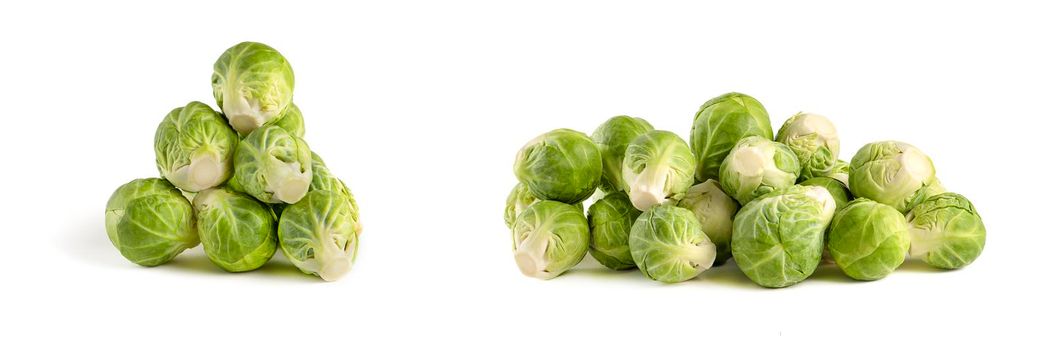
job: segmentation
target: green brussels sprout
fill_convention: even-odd
[[[579,263],[587,253],[590,237],[587,219],[579,208],[561,202],[542,200],[526,208],[515,221],[512,231],[514,256],[520,271],[527,276],[542,279],[550,279],[558,276]]]
[[[252,42],[242,42],[226,50],[214,64],[211,82],[215,99],[231,125],[239,133],[244,135],[280,116],[291,103],[294,86],[294,75],[290,64],[278,51],[264,44]]]
[[[692,279],[712,266],[716,258],[716,246],[701,229],[701,225],[691,211],[666,203],[652,208],[642,213],[632,226],[629,238],[629,246],[633,260],[644,275],[654,280],[666,283],[676,283]]]
[[[904,216],[894,208],[865,198],[859,198],[840,210],[831,223],[828,236],[828,249],[837,266],[847,275],[853,279],[868,281],[882,279],[896,269],[903,263],[909,248],[908,228]]]
[[[783,144],[756,136],[750,136],[742,140],[732,149],[723,162],[720,172],[721,183],[725,191],[743,205],[758,197],[775,190],[787,188],[795,184],[800,171],[799,161],[791,149]]]
[[[284,255],[303,273],[316,275],[327,281],[335,281],[350,271],[357,253],[359,238],[357,231],[359,227],[355,220],[356,212],[344,195],[336,192],[319,190],[310,192],[302,200],[285,207],[279,220],[278,231],[279,244]]]
[[[312,176],[311,152],[305,141],[276,126],[264,126],[255,130],[239,143],[234,157],[235,181],[245,192],[265,203],[296,203],[306,194],[311,183]]]
[[[842,210],[848,203],[854,199],[853,196],[845,184],[838,180],[828,177],[814,177],[800,183],[800,185],[807,186],[817,186],[822,187],[829,191],[836,203],[836,211]]]
[[[986,230],[982,219],[971,202],[963,196],[955,193],[943,193],[929,198],[916,206],[906,217],[908,223],[911,240],[910,256],[918,257],[931,266],[944,269],[956,269],[964,267],[978,258],[985,246]]]
[[[835,172],[840,150],[840,140],[835,127],[831,121],[820,115],[800,112],[788,119],[777,133],[776,140],[788,146],[798,157],[801,169],[800,174],[800,180],[806,180],[814,177],[831,175]]]
[[[625,151],[628,145],[637,137],[653,130],[652,126],[646,121],[640,118],[634,118],[627,116],[616,116],[603,123],[592,133],[591,137],[599,148],[603,165],[602,180],[600,184],[600,189],[605,192],[625,191],[627,187],[622,178],[622,168]]]
[[[250,271],[259,268],[273,256],[277,248],[276,224],[271,209],[250,196],[222,188],[216,188],[201,192],[194,199],[193,206],[196,210],[196,222],[201,242],[208,257],[214,264],[227,271],[234,272]]]
[[[284,129],[299,138],[303,138],[305,134],[305,126],[303,117],[301,112],[297,105],[291,102],[288,107],[280,117],[273,122],[273,124]]]
[[[599,149],[587,135],[573,130],[565,129],[556,129],[537,137],[529,142],[518,152],[514,166],[516,177],[529,188],[538,199],[559,201],[565,203],[575,203],[583,201],[592,195],[600,183],[602,172],[602,163]]]
[[[629,237],[632,226],[642,212],[636,209],[632,204],[626,193],[622,192],[615,192],[607,195],[593,203],[588,210],[587,217],[592,239],[590,241],[589,252],[599,263],[613,270],[621,270],[633,268],[635,265],[629,245]]]
[[[523,183],[518,183],[507,197],[504,215],[505,224],[506,224],[508,228],[513,228],[515,221],[519,214],[532,204],[539,201],[529,190]]]
[[[158,127],[155,134],[155,143],[156,163],[161,175],[177,187],[190,192],[196,192],[220,185],[233,175],[232,162],[233,154],[238,141],[237,135],[230,128],[222,116],[203,103],[195,101],[174,109],[165,117]]]
[[[776,288],[791,286],[807,278],[814,272],[820,261],[824,247],[824,234],[835,212],[835,202],[830,193],[821,187],[795,185],[766,194],[743,206],[735,219],[731,244],[732,254],[740,269],[753,281],[763,287]]]
[[[696,167],[695,176],[698,183],[711,179],[719,180],[721,164],[730,151],[740,140],[750,136],[758,136],[773,140],[773,133],[768,113],[759,101],[747,95],[739,93],[728,93],[712,99],[704,103],[696,114],[691,131],[690,144],[696,160]]]
[[[627,146],[624,157],[622,178],[627,186],[626,191],[634,206],[640,210],[645,210],[672,199],[678,199],[693,183],[693,173],[696,168],[695,160],[690,152],[688,144],[672,132],[657,130],[646,133],[638,137]]]
[[[355,232],[360,234],[362,230],[359,218],[359,208],[354,196],[344,182],[332,174],[325,163],[317,153],[311,152],[312,166],[312,179],[309,187],[309,191],[317,191],[321,190],[330,191],[343,195],[349,202],[352,208],[352,218],[355,224]]]
[[[692,186],[678,203],[679,207],[689,209],[700,222],[702,230],[706,235],[716,246],[717,255],[714,264],[718,266],[723,264],[732,257],[730,244],[732,236],[733,221],[739,209],[739,204],[724,192],[719,183],[713,180],[708,180],[702,183]]]
[[[833,167],[832,172],[824,176],[837,180],[849,189],[849,163],[845,161],[841,160],[837,160]]]
[[[134,263],[144,266],[156,266],[168,262],[184,250],[196,246],[199,242],[193,219],[193,209],[188,200],[172,185],[166,180],[155,178],[134,180],[119,187],[108,200],[106,208],[106,230],[111,242],[125,258]]]
[[[857,196],[871,199],[891,206],[904,214],[917,204],[934,195],[945,192],[936,176],[934,166],[930,158],[917,148],[906,143],[894,141],[883,141],[868,144],[862,147],[853,158],[850,165],[849,183],[851,191]]]

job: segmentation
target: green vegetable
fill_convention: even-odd
[[[193,219],[193,209],[189,202],[174,186],[162,179],[151,178],[134,180],[118,188],[109,199],[106,206],[106,229],[111,242],[125,258],[134,263],[144,266],[156,266],[168,262],[184,250],[196,246],[199,242]]]
[[[626,191],[628,185],[623,181],[622,170],[625,151],[629,144],[637,137],[653,130],[652,126],[646,121],[640,118],[634,118],[627,116],[616,116],[603,123],[593,132],[591,137],[599,148],[603,165],[602,181],[599,188],[605,192]]]
[[[507,197],[504,216],[505,223],[508,228],[512,228],[516,219],[527,207],[536,202],[539,201],[529,190],[523,183],[518,183]]]
[[[523,211],[515,221],[512,231],[514,254],[517,265],[524,275],[541,279],[550,279],[558,276],[579,263],[587,253],[590,237],[587,219],[579,208],[560,202],[544,200],[531,205]]]
[[[220,185],[232,176],[232,162],[234,150],[239,139],[220,114],[201,102],[190,102],[186,106],[173,109],[162,121],[158,127],[155,136],[156,163],[161,176],[185,191],[196,192]]]
[[[773,132],[767,112],[760,102],[747,95],[739,93],[729,93],[714,98],[704,103],[695,116],[691,132],[690,145],[696,160],[696,167],[695,176],[698,183],[711,179],[719,180],[721,164],[731,150],[740,140],[750,136],[759,136],[769,140],[773,138]]]
[[[830,120],[820,115],[800,112],[788,119],[777,133],[776,140],[788,146],[798,158],[801,166],[800,179],[805,180],[815,177],[832,175],[836,170],[837,163],[840,150],[840,140],[835,127]]]
[[[305,133],[305,126],[303,117],[301,112],[297,105],[291,102],[283,114],[273,122],[273,125],[280,127],[284,129],[296,137],[303,138]]]
[[[905,217],[892,207],[868,199],[860,198],[852,202],[836,214],[829,230],[828,249],[836,264],[851,278],[865,281],[882,279],[899,267],[904,261],[909,248],[908,230]]]
[[[714,265],[721,265],[731,258],[731,251],[730,244],[732,236],[733,221],[739,209],[739,204],[733,199],[724,193],[719,183],[713,180],[708,180],[703,183],[692,186],[678,203],[679,207],[689,209],[700,222],[702,230],[717,247],[717,255]]]
[[[355,227],[355,232],[360,234],[361,228],[359,217],[359,208],[354,196],[347,185],[332,173],[322,159],[317,153],[311,152],[312,178],[308,191],[331,191],[341,195],[349,202],[352,210]]]
[[[630,251],[634,261],[644,275],[654,280],[667,283],[675,283],[692,279],[712,266],[716,257],[716,247],[701,229],[701,225],[691,211],[668,203],[651,208],[639,216],[632,227],[629,238]]]
[[[755,136],[751,136],[741,140],[730,152],[725,159],[720,171],[720,182],[727,193],[741,203],[746,204],[755,198],[779,189],[787,188],[795,184],[800,171],[800,166],[796,155],[786,145]]]
[[[636,267],[629,246],[629,237],[632,226],[642,212],[636,209],[632,204],[626,193],[622,192],[616,192],[607,195],[593,203],[588,210],[587,217],[592,238],[590,242],[589,251],[594,258],[603,265],[614,270],[622,270]]]
[[[518,180],[526,185],[538,199],[553,200],[571,204],[583,201],[592,195],[600,183],[602,172],[602,162],[600,152],[595,143],[585,134],[567,129],[557,129],[539,136],[526,144],[518,153],[514,167]]]
[[[312,177],[311,152],[305,141],[276,126],[264,126],[254,131],[239,143],[234,159],[235,179],[238,186],[257,199],[266,203],[296,203],[307,193]]]
[[[666,131],[655,130],[639,136],[628,145],[625,151],[622,176],[627,187],[626,191],[634,206],[640,210],[645,210],[670,200],[680,198],[693,183],[694,171],[696,167],[695,161],[686,142],[673,133]]]
[[[230,272],[237,272],[253,270],[259,268],[271,258],[277,249],[276,223],[271,209],[250,196],[222,188],[205,190],[195,197],[193,205],[196,210],[196,222],[202,245],[209,259],[218,266]]]
[[[912,145],[895,141],[884,141],[867,144],[860,149],[851,161],[849,179],[851,191],[857,196],[868,198],[893,207],[905,214],[917,204],[934,195],[945,192],[935,175],[935,167],[928,156]]]
[[[309,193],[301,200],[285,208],[281,215],[278,226],[279,244],[284,255],[303,273],[316,275],[327,281],[334,281],[340,278],[350,270],[357,254],[360,225],[356,222],[357,212],[344,195],[333,191],[317,190]]]
[[[231,125],[238,133],[245,135],[282,115],[291,103],[294,86],[294,75],[290,64],[278,51],[264,44],[252,42],[242,42],[226,50],[213,65],[214,71],[211,80],[214,97]]]
[[[912,243],[910,250],[910,255],[921,259],[929,265],[944,269],[957,269],[965,266],[976,260],[985,247],[986,230],[983,221],[971,202],[961,195],[953,193],[943,193],[932,197],[919,204],[906,216]]]
[[[800,185],[807,186],[817,186],[822,187],[829,191],[835,201],[837,212],[845,207],[848,203],[854,199],[852,194],[846,186],[846,185],[838,180],[828,177],[814,177],[800,183]]]

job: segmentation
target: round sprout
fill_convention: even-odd
[[[836,214],[829,229],[828,249],[837,266],[850,277],[857,280],[877,280],[885,277],[899,267],[903,262],[909,247],[908,230],[904,216],[891,206],[862,198],[852,202]]]
[[[506,205],[504,215],[505,224],[506,224],[508,228],[512,228],[517,217],[530,205],[538,201],[535,197],[524,184],[518,183],[512,190],[506,200]]]
[[[294,75],[290,64],[278,51],[264,44],[252,42],[242,42],[226,50],[214,64],[211,82],[215,99],[231,125],[239,133],[244,135],[280,116],[291,103],[294,85]]]
[[[514,167],[518,180],[526,185],[537,198],[568,203],[578,203],[590,197],[598,186],[602,176],[602,163],[599,149],[586,134],[567,129],[557,129],[539,136],[529,142],[518,152]]]
[[[259,268],[273,256],[277,248],[276,224],[271,209],[249,196],[226,189],[216,188],[201,192],[194,198],[193,205],[196,210],[196,222],[201,242],[209,259],[218,266],[227,271],[234,272],[248,271]]]
[[[305,133],[305,129],[304,120],[301,112],[297,105],[291,103],[285,111],[273,124],[284,129],[296,137],[303,138]]]
[[[352,193],[342,180],[333,175],[319,155],[311,151],[312,179],[309,187],[309,191],[332,191],[345,197],[348,201],[352,210],[352,216],[355,226],[355,233],[361,234],[362,228],[359,219],[359,207]]]
[[[849,189],[849,163],[845,161],[841,160],[837,160],[833,167],[832,172],[824,176],[831,178],[836,179]]]
[[[278,227],[279,244],[285,256],[303,273],[316,275],[327,281],[335,281],[347,273],[351,268],[357,253],[358,241],[356,213],[348,200],[342,194],[330,191],[319,190],[310,192],[300,201],[285,208],[282,213]]]
[[[822,256],[824,233],[834,215],[835,201],[826,189],[819,187],[797,185],[772,192],[749,203],[742,208],[735,219],[731,244],[733,257],[743,272],[754,282],[764,287],[775,288],[791,286],[807,278],[814,272]]]
[[[853,196],[845,184],[835,179],[828,177],[815,177],[799,183],[800,185],[807,186],[817,186],[822,187],[829,191],[835,201],[837,212],[845,207],[853,198]]]
[[[165,180],[153,178],[134,180],[118,188],[109,199],[106,209],[106,229],[111,242],[125,258],[134,263],[144,266],[155,266],[168,262],[184,250],[196,246],[199,242],[193,219],[193,209],[188,200],[173,186]]]
[[[775,190],[789,187],[795,184],[800,171],[800,166],[797,158],[790,148],[782,144],[761,137],[753,136],[741,140],[730,152],[725,159],[720,171],[721,184],[726,192],[741,203],[745,204],[758,197]]]
[[[672,199],[677,199],[692,185],[696,165],[687,143],[672,132],[655,130],[639,136],[627,146],[624,157],[623,170],[623,180],[627,186],[626,190],[634,206],[640,210],[645,210]]]
[[[201,102],[191,102],[185,106],[173,109],[163,120],[157,128],[154,141],[157,166],[162,176],[176,186],[186,191],[196,192],[220,185],[231,177],[233,153],[238,141],[237,136],[220,114]]]
[[[721,164],[732,148],[742,139],[749,136],[758,136],[768,139],[773,139],[773,134],[768,114],[760,102],[750,96],[739,93],[729,93],[714,98],[704,103],[696,114],[691,131],[690,145],[696,160],[696,166],[695,177],[699,183],[711,179],[719,180]]]
[[[654,280],[667,283],[676,283],[694,278],[712,266],[716,257],[716,247],[701,229],[701,225],[691,211],[669,204],[654,207],[642,213],[632,226],[629,238],[630,251],[634,261],[644,275]]]
[[[978,258],[984,248],[986,236],[986,231],[983,221],[970,201],[961,195],[953,193],[944,193],[932,197],[916,206],[907,216],[911,241],[910,255],[921,259],[929,265],[944,269],[956,269],[966,266]]]
[[[849,180],[850,188],[855,195],[871,199],[891,206],[903,213],[907,212],[914,206],[931,196],[944,192],[935,175],[935,168],[929,157],[912,145],[895,141],[885,141],[867,144],[860,149],[851,161]]]
[[[296,203],[307,193],[312,177],[311,153],[305,141],[276,126],[264,126],[254,131],[239,143],[235,156],[234,163],[236,183],[247,193],[266,203]]]
[[[632,226],[637,218],[642,213],[633,206],[625,192],[615,192],[607,195],[590,206],[587,217],[592,236],[589,249],[592,256],[603,265],[614,270],[622,270],[635,267],[629,244],[629,237]]]
[[[589,240],[588,222],[581,210],[571,205],[553,201],[544,200],[530,206],[516,219],[513,229],[514,254],[517,265],[524,275],[541,279],[551,279],[565,272],[580,262],[587,253]]]
[[[827,176],[834,173],[840,150],[840,141],[835,126],[826,118],[820,115],[800,112],[788,119],[777,133],[776,140],[788,146],[797,156],[801,165],[800,179],[804,180],[819,176]]]
[[[702,230],[717,247],[717,255],[714,265],[721,265],[731,258],[731,251],[730,244],[732,236],[733,222],[735,216],[739,209],[739,204],[723,192],[718,182],[712,180],[708,180],[703,183],[692,186],[678,203],[679,207],[689,209],[700,222]]]
[[[639,136],[653,130],[652,126],[646,121],[640,118],[634,118],[627,116],[616,116],[601,124],[593,133],[591,137],[599,148],[603,165],[602,179],[600,187],[603,192],[612,192],[623,191],[627,189],[622,177],[622,167],[625,151],[629,143]]]

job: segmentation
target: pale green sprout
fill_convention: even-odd
[[[163,119],[156,130],[154,142],[157,168],[162,176],[177,187],[189,192],[196,192],[220,185],[233,175],[233,154],[238,141],[237,136],[220,114],[203,103],[195,101],[174,109]]]
[[[654,280],[666,283],[676,283],[692,279],[711,267],[716,259],[716,246],[702,230],[700,223],[691,211],[667,203],[652,208],[642,213],[632,227],[629,239],[630,250],[634,261],[643,275]]]
[[[201,242],[208,257],[214,264],[227,271],[234,272],[250,271],[258,268],[270,260],[277,248],[276,222],[273,213],[269,207],[250,196],[224,188],[213,188],[200,193],[193,199],[193,205],[196,210],[196,222]]]
[[[694,119],[690,137],[690,146],[696,160],[696,167],[695,176],[698,183],[711,179],[719,180],[721,164],[730,151],[740,140],[750,136],[758,136],[771,140],[774,136],[767,111],[759,101],[747,95],[739,93],[728,93],[714,98],[704,103],[696,114]]]
[[[852,202],[836,214],[829,229],[828,240],[828,249],[837,266],[847,275],[853,279],[868,281],[881,279],[890,274],[903,263],[909,248],[908,228],[905,217],[893,207],[863,198],[852,201]]]
[[[627,116],[616,116],[603,123],[592,133],[591,137],[600,149],[603,166],[602,181],[599,188],[605,192],[627,191],[627,186],[624,182],[622,176],[622,168],[625,151],[629,144],[637,137],[653,130],[652,126],[646,121],[640,118],[634,118]]]
[[[849,171],[850,165],[848,162],[841,160],[837,160],[835,163],[831,172],[825,176],[839,181],[840,182],[849,189]]]
[[[106,206],[106,230],[111,242],[125,258],[134,263],[144,266],[157,266],[167,262],[186,249],[192,248],[199,243],[198,235],[194,225],[193,208],[187,199],[172,185],[164,179],[151,178],[134,180],[118,188],[109,199]]]
[[[824,235],[835,212],[835,201],[827,190],[821,187],[796,185],[769,193],[744,205],[735,218],[731,246],[734,259],[746,276],[761,286],[771,288],[787,287],[803,281],[813,273],[820,262],[824,246]]]
[[[807,186],[817,186],[822,187],[829,191],[836,203],[837,212],[846,207],[847,204],[854,199],[852,194],[846,186],[845,184],[838,180],[830,177],[814,177],[800,183],[800,185]]]
[[[849,180],[851,191],[857,196],[871,199],[891,206],[904,214],[917,204],[934,195],[944,192],[940,182],[936,177],[935,168],[929,157],[917,148],[907,143],[894,141],[882,141],[868,144],[862,147],[851,161]]]
[[[690,210],[701,224],[702,230],[717,247],[717,255],[714,265],[721,265],[732,257],[730,244],[732,236],[733,221],[739,209],[739,204],[724,192],[719,183],[713,180],[707,180],[688,189],[683,198],[678,202],[678,206]]]
[[[746,204],[755,198],[779,189],[787,188],[795,184],[800,172],[800,166],[797,158],[790,148],[780,143],[756,136],[752,136],[741,140],[730,152],[725,159],[720,171],[720,182],[727,194],[734,198],[742,204]]]
[[[693,183],[696,161],[690,151],[688,144],[672,132],[656,130],[640,135],[628,145],[625,152],[622,173],[623,180],[627,186],[626,191],[635,207],[643,211],[672,199],[676,200],[682,196]]]
[[[625,192],[616,192],[606,195],[593,203],[588,210],[587,217],[592,237],[589,248],[589,252],[599,263],[613,270],[621,270],[633,268],[635,264],[630,251],[629,238],[632,226],[642,212],[635,208]]]
[[[909,254],[921,259],[929,265],[944,269],[958,269],[970,264],[977,259],[984,249],[986,237],[986,230],[982,219],[971,202],[961,195],[953,193],[944,193],[932,197],[919,204],[906,216],[909,226],[909,232],[912,243]]]
[[[294,74],[288,61],[276,50],[264,44],[253,42],[242,42],[226,50],[214,64],[211,82],[215,99],[231,125],[238,133],[245,135],[280,116],[291,103],[294,86]]]
[[[352,210],[352,217],[355,227],[355,233],[360,234],[362,230],[359,214],[359,208],[355,198],[347,185],[333,174],[322,159],[317,153],[311,152],[312,178],[308,191],[330,191],[341,195],[346,198],[350,205]]]
[[[512,228],[517,217],[529,206],[539,200],[534,196],[524,184],[518,183],[507,197],[504,215],[505,224],[506,224],[508,228]]]
[[[273,124],[284,129],[299,138],[303,138],[305,134],[305,126],[303,117],[301,111],[295,103],[290,103],[283,114],[273,122]]]
[[[279,244],[284,255],[303,273],[316,275],[327,281],[335,281],[345,275],[351,268],[356,257],[359,240],[358,231],[360,227],[355,220],[357,213],[345,196],[336,192],[319,190],[312,191],[300,201],[285,208],[281,215],[278,226]]]
[[[800,112],[788,119],[777,133],[776,141],[786,144],[796,155],[801,165],[800,180],[806,180],[814,177],[831,175],[835,172],[840,151],[840,140],[835,127],[831,121],[821,115]]]
[[[517,265],[524,275],[540,279],[550,279],[560,275],[579,263],[587,253],[590,237],[587,219],[580,209],[571,205],[555,201],[543,200],[527,207],[515,221],[512,231],[514,257]]]
[[[565,203],[578,203],[590,197],[597,188],[601,180],[602,172],[601,153],[595,143],[585,134],[569,129],[557,129],[541,135],[528,142],[517,154],[514,169],[517,179],[528,187],[538,199],[553,200]]]
[[[254,131],[239,143],[234,160],[235,184],[245,192],[266,203],[295,203],[306,195],[312,180],[311,152],[305,141],[276,126],[264,126]]]

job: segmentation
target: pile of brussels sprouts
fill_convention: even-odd
[[[304,120],[299,108],[292,102],[294,78],[290,64],[278,51],[264,44],[245,41],[226,50],[215,63],[211,82],[214,96],[221,112],[197,101],[174,109],[162,120],[155,134],[156,163],[161,178],[136,179],[118,188],[108,201],[106,209],[106,230],[110,240],[125,258],[139,265],[154,266],[166,263],[183,251],[201,243],[209,260],[226,271],[237,272],[257,269],[270,260],[278,248],[303,273],[316,275],[327,281],[336,280],[349,271],[355,258],[361,229],[356,202],[347,186],[330,172],[318,154],[311,151],[304,139]]]
[[[668,131],[655,130],[646,120],[624,116],[612,117],[589,135],[566,129],[553,130],[530,141],[518,152],[513,171],[519,181],[507,199],[505,222],[512,231],[514,258],[523,275],[545,279],[556,277],[578,264],[588,252],[602,265],[615,270],[638,268],[648,278],[667,283],[683,282],[733,258],[745,275],[760,286],[776,288],[794,285],[809,277],[823,261],[834,262],[850,279],[875,280],[885,277],[911,256],[937,268],[956,269],[970,264],[981,254],[985,243],[985,226],[971,202],[961,195],[944,191],[931,160],[916,147],[897,141],[873,142],[862,147],[849,163],[840,159],[840,143],[835,126],[823,116],[801,112],[788,119],[775,135],[767,112],[757,99],[738,93],[728,93],[705,102],[695,116],[689,142]],[[585,215],[583,201],[594,198]]]

